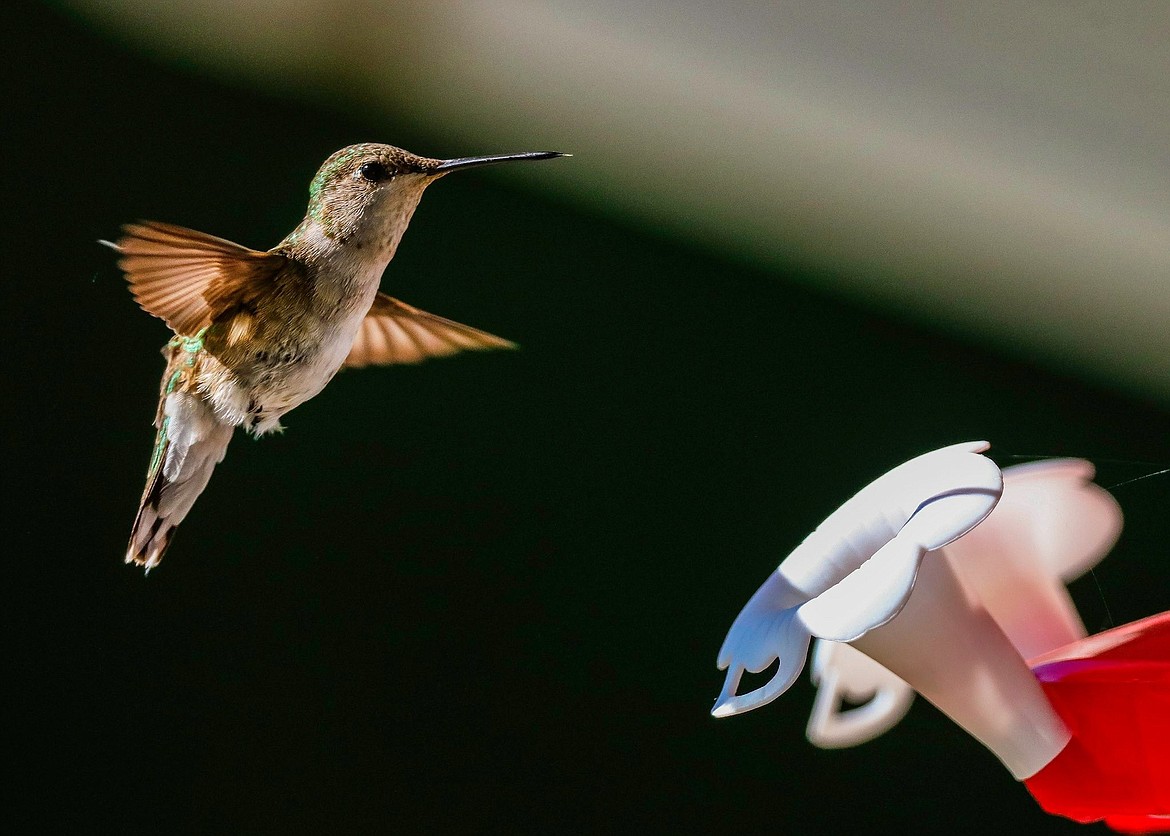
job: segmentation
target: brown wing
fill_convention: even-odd
[[[176,333],[189,336],[210,324],[214,316],[229,307],[247,290],[268,281],[285,266],[287,259],[283,255],[254,251],[220,238],[180,227],[156,222],[142,222],[123,226],[124,237],[111,246],[121,254],[118,264],[125,273],[135,299],[144,310],[164,320]]]
[[[416,363],[428,358],[445,356],[464,350],[479,350],[517,347],[514,343],[479,330],[420,310],[379,292],[361,326],[345,362],[348,367],[375,365]]]

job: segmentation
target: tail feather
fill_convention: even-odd
[[[218,420],[209,405],[197,395],[186,392],[173,392],[165,395],[158,435],[147,482],[131,534],[125,562],[143,566],[148,571],[159,563],[170,543],[175,528],[185,517],[208,483],[215,466],[224,458],[234,427]]]

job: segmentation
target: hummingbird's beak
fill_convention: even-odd
[[[537,151],[498,155],[450,159],[443,161],[431,171],[436,175],[441,175],[455,170],[510,161],[523,160],[542,160],[572,155],[560,152],[550,151]]]

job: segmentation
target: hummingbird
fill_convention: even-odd
[[[379,291],[380,278],[393,256],[426,187],[450,172],[501,162],[549,159],[567,155],[552,150],[442,160],[422,157],[393,146],[369,143],[342,148],[326,160],[310,183],[308,208],[304,219],[285,239],[268,251],[253,250],[221,238],[166,223],[145,221],[124,225],[120,240],[100,242],[115,250],[133,296],[143,310],[164,321],[175,334],[162,350],[166,361],[155,418],[156,438],[124,561],[151,569],[160,562],[174,534],[224,456],[236,426],[257,437],[281,429],[280,418],[319,393],[341,368],[413,363],[462,351],[515,348],[513,342],[423,311]]]

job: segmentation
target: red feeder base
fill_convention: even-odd
[[[1095,635],[1030,660],[1029,664],[1053,706],[1073,735],[1069,745],[1041,771],[1024,783],[1045,811],[1081,822],[1103,821],[1115,831],[1130,833],[1170,832],[1170,611]]]

